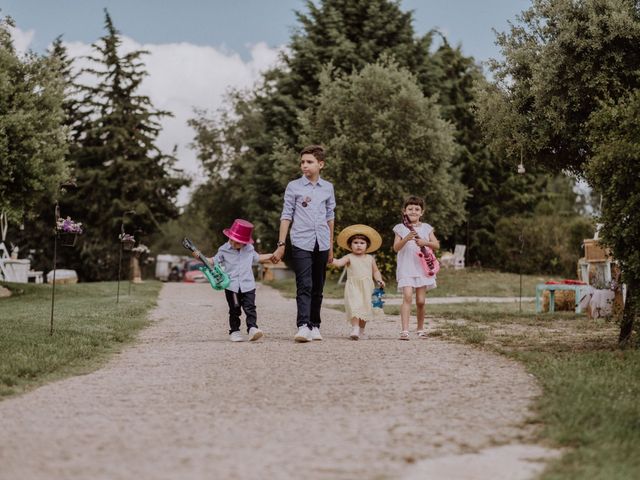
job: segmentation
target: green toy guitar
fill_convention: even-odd
[[[224,271],[220,265],[216,264],[212,266],[206,258],[197,248],[192,242],[191,240],[185,237],[182,242],[183,247],[196,254],[200,261],[205,265],[197,267],[205,276],[214,290],[224,290],[230,285],[230,276]]]

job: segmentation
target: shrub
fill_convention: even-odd
[[[539,215],[532,217],[504,217],[496,224],[495,267],[504,271],[517,272],[522,268],[522,272],[531,274],[544,273],[572,278],[576,276],[578,259],[583,256],[582,249],[582,239],[593,237],[594,225],[590,219],[578,216],[572,217],[557,215]]]

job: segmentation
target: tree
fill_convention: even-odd
[[[4,211],[12,222],[21,222],[35,214],[34,207],[44,198],[53,198],[57,193],[60,182],[69,175],[65,157],[67,146],[63,124],[63,85],[57,73],[56,60],[29,53],[20,59],[15,51],[8,28],[13,25],[11,18],[0,19],[0,172],[0,211]]]
[[[619,261],[627,287],[627,303],[624,311],[620,337],[623,342],[631,337],[634,321],[640,311],[637,293],[640,289],[640,197],[640,106],[640,89],[637,89],[614,104],[610,104],[601,109],[591,117],[590,124],[592,155],[586,166],[586,175],[592,185],[602,193],[603,205],[600,220],[603,224],[603,238]]]
[[[56,190],[49,196],[43,196],[33,207],[34,214],[24,219],[24,228],[17,236],[21,249],[29,251],[32,269],[43,270],[51,268],[50,262],[53,257],[53,244],[52,240],[54,221],[55,223],[53,199],[60,199],[60,195],[67,190],[63,188],[59,190],[56,185]],[[62,41],[62,37],[57,36],[47,54],[49,60],[62,87],[62,109],[64,114],[62,124],[68,147],[65,157],[65,163],[70,165],[72,152],[79,147],[74,136],[78,134],[77,128],[82,119],[79,98],[79,87],[76,82],[77,75],[74,71],[72,58],[69,58],[67,50]],[[60,252],[60,259],[75,256],[71,253]],[[72,178],[65,178],[65,183],[71,184]]]
[[[204,155],[203,160],[211,165],[220,165],[225,174],[224,182],[214,176],[205,188],[218,196],[208,199],[201,197],[211,209],[224,198],[237,198],[235,211],[251,219],[256,225],[256,235],[262,235],[268,248],[273,247],[277,236],[276,226],[281,204],[281,192],[273,189],[281,188],[281,179],[275,163],[284,151],[294,152],[301,148],[299,116],[315,102],[320,83],[319,76],[326,63],[332,63],[335,72],[348,74],[360,69],[384,55],[394,57],[400,66],[411,68],[426,93],[431,94],[436,90],[432,83],[434,75],[429,53],[431,34],[417,39],[411,23],[412,13],[400,11],[399,3],[387,0],[324,0],[318,7],[311,1],[306,2],[308,14],[296,13],[301,27],[293,34],[289,47],[289,52],[283,55],[282,65],[266,73],[261,83],[256,89],[246,92],[235,92],[230,98],[231,115],[222,114],[216,122],[199,111],[191,123],[196,131],[195,147]]]
[[[136,211],[135,217],[127,217],[129,233],[151,235],[164,222],[179,215],[175,203],[178,190],[188,183],[180,172],[174,169],[175,158],[162,153],[155,144],[160,128],[159,119],[171,113],[154,109],[149,98],[135,93],[146,75],[141,57],[148,52],[141,51],[119,54],[121,39],[108,14],[105,10],[105,23],[106,33],[93,47],[95,54],[90,59],[95,66],[84,70],[97,79],[97,85],[83,86],[79,122],[75,136],[77,143],[71,152],[79,189],[64,203],[65,210],[84,220],[87,227],[81,251],[79,270],[85,280],[113,279],[117,271],[118,245],[117,240],[124,211]]]
[[[528,161],[553,171],[567,170],[581,176],[591,171],[587,178],[593,186],[602,188],[610,179],[605,169],[589,167],[595,149],[600,159],[605,158],[597,142],[604,142],[606,137],[601,128],[602,123],[591,123],[605,104],[615,104],[640,89],[640,5],[637,0],[534,0],[532,6],[518,18],[519,24],[511,26],[510,32],[497,36],[506,60],[493,64],[495,83],[485,90],[479,101],[480,120],[493,147],[504,154],[517,158],[522,151]],[[627,249],[616,248],[617,259],[628,268],[623,274],[628,285],[625,313],[626,322],[637,315],[633,310],[638,303],[638,278]],[[606,219],[618,218],[615,206],[628,200],[629,191],[606,189],[609,198],[603,198],[602,216]],[[616,228],[609,222],[612,231],[605,233],[606,242],[612,246],[626,244],[634,239],[630,230]],[[621,169],[631,172],[638,167],[636,156],[617,156]],[[629,340],[632,328],[622,328],[620,339],[622,345]],[[629,213],[629,221],[634,224],[638,210]],[[595,134],[593,125],[601,126]]]
[[[441,118],[439,108],[434,99],[425,97],[415,79],[407,70],[385,61],[363,67],[360,72],[335,76],[327,69],[321,79],[321,88],[316,108],[308,110],[302,118],[304,140],[310,142],[315,138],[323,138],[329,154],[323,175],[334,180],[337,205],[336,226],[339,229],[353,223],[366,223],[382,233],[389,232],[400,220],[403,199],[412,193],[426,198],[426,220],[433,224],[439,234],[447,235],[464,220],[463,203],[466,191],[459,179],[459,173],[452,165],[455,149],[452,126]],[[391,235],[383,235],[387,255],[391,253]],[[293,164],[288,156],[281,161]]]

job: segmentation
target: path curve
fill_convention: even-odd
[[[347,339],[348,328],[341,312],[329,309],[323,310],[323,342],[293,344],[295,302],[262,285],[257,289],[259,323],[267,335],[261,342],[236,344],[228,341],[224,295],[212,291],[208,285],[164,284],[152,325],[140,333],[139,340],[96,372],[52,383],[29,393],[0,402],[0,479],[205,479],[353,479],[414,478],[418,467],[433,459],[473,453],[498,445],[520,443],[529,434],[524,428],[532,399],[540,393],[533,379],[519,364],[494,354],[436,339],[399,342],[396,318],[383,318],[370,327],[370,339],[356,342]]]

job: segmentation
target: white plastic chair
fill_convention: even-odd
[[[458,244],[455,246],[454,255],[453,253],[454,259],[453,264],[455,269],[461,269],[465,268],[465,256],[466,246],[464,245]]]

